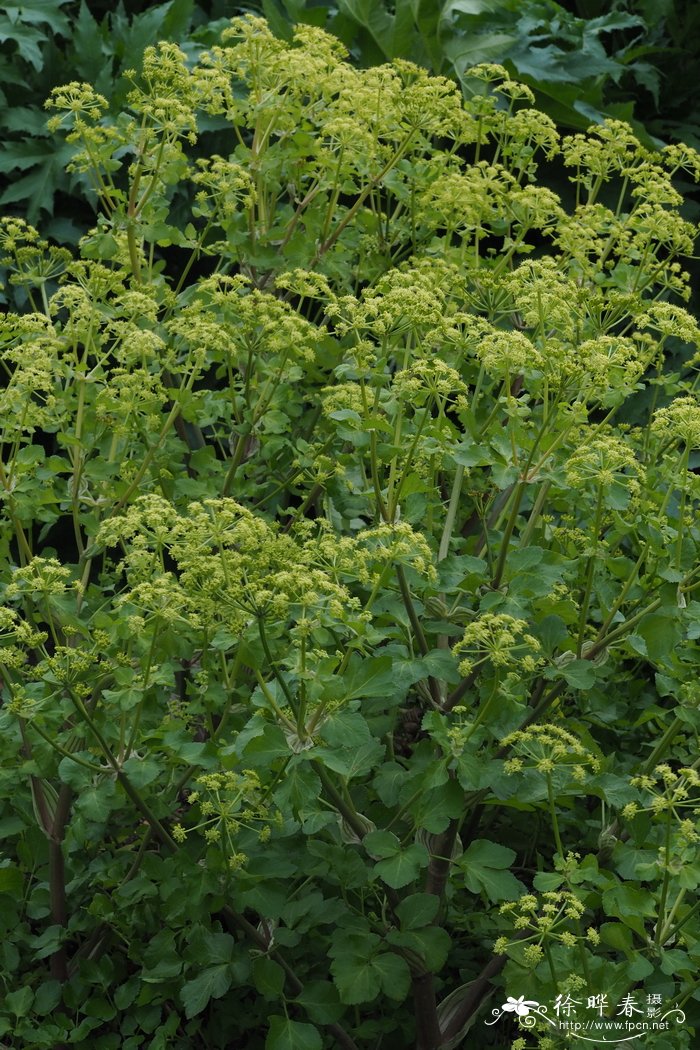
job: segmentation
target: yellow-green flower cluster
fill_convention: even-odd
[[[433,578],[432,554],[426,540],[404,523],[365,530],[354,537],[336,537],[327,526],[301,528],[296,535],[285,533],[231,499],[210,499],[190,504],[182,515],[164,498],[153,494],[139,498],[123,514],[107,520],[98,531],[97,543],[104,547],[124,546],[126,553],[121,564],[131,584],[118,599],[148,616],[156,616],[168,623],[188,623],[197,628],[226,625],[232,632],[259,618],[279,623],[291,615],[304,618],[306,610],[313,610],[315,616],[329,616],[339,623],[360,611],[359,599],[351,595],[350,584],[368,585],[390,565],[405,563]],[[164,551],[175,561],[176,573],[163,570]]]
[[[409,523],[400,521],[392,524],[382,524],[374,528],[364,530],[357,535],[358,550],[365,553],[366,563],[371,572],[379,576],[387,566],[406,565],[430,580],[435,580],[437,576],[433,554],[429,545],[422,533],[415,531]]]
[[[45,631],[38,630],[25,620],[20,619],[18,613],[9,606],[0,606],[0,666],[7,670],[19,670],[28,662],[30,650],[40,650],[49,637]]]
[[[36,556],[23,567],[14,569],[10,582],[6,584],[3,594],[5,601],[13,601],[25,595],[34,601],[65,595],[70,588],[71,570],[59,562],[57,558]]]
[[[697,398],[691,395],[684,395],[676,398],[669,406],[656,410],[652,422],[652,431],[657,434],[663,439],[690,449],[700,448],[700,404]]]
[[[583,940],[595,945],[600,940],[597,930],[591,926],[582,938],[579,932],[579,923],[585,911],[585,905],[574,893],[565,890],[544,892],[538,896],[533,893],[526,894],[516,901],[506,902],[500,906],[500,914],[510,919],[514,930],[520,935],[515,940],[502,936],[494,943],[494,953],[506,954],[509,949],[517,945],[526,965],[534,967],[545,957],[544,944],[548,941],[557,942],[568,948],[573,948]],[[571,930],[571,924],[577,932]]]
[[[562,727],[551,723],[535,724],[509,735],[502,741],[503,745],[513,750],[517,756],[505,762],[505,768],[508,773],[517,773],[527,768],[533,769],[546,776],[551,776],[558,768],[565,768],[570,771],[574,780],[580,783],[586,780],[589,771],[596,772],[600,769],[600,760],[571,733]]]
[[[696,821],[700,818],[700,775],[693,767],[684,767],[674,770],[667,764],[662,764],[655,767],[653,774],[642,774],[631,779],[632,786],[639,788],[647,797],[644,804],[633,802],[628,804],[623,810],[623,817],[630,819],[640,812],[649,812],[657,816],[672,814],[681,826],[686,824],[686,818],[683,814],[683,810],[689,810]],[[693,836],[694,841],[700,841],[700,837],[695,830]]]
[[[516,671],[528,675],[533,674],[542,663],[540,642],[529,632],[527,622],[507,614],[485,612],[466,627],[463,637],[454,647],[454,652],[468,654],[459,664],[459,673],[466,677],[486,663],[490,663],[496,672]]]
[[[193,826],[184,827],[180,822],[174,825],[171,833],[176,842],[183,843],[189,835],[200,832],[208,844],[217,844],[228,857],[230,870],[237,870],[245,864],[247,857],[237,849],[236,840],[242,830],[253,831],[262,844],[270,838],[273,827],[281,824],[282,818],[262,789],[258,774],[251,770],[205,773],[196,779],[197,790],[190,793],[187,800],[191,806],[198,806],[201,821]]]
[[[644,477],[644,468],[637,458],[633,447],[610,429],[597,429],[591,434],[581,431],[566,464],[566,477],[567,485],[573,488],[588,486],[597,487],[607,491],[615,482],[623,483],[635,494],[639,489],[639,480]]]
[[[648,158],[647,152],[642,146],[629,125],[622,121],[609,119],[600,124],[591,126],[585,134],[578,134],[564,138],[562,148],[565,166],[576,169],[576,174],[570,177],[572,182],[580,182],[591,191],[595,185],[608,181],[615,175],[633,168]]]
[[[527,336],[516,330],[502,331],[493,330],[490,334],[484,336],[476,348],[476,354],[492,377],[497,378],[513,378],[521,373],[528,372],[542,366],[542,356]]]
[[[194,215],[217,221],[223,227],[239,210],[250,211],[256,200],[256,192],[254,183],[248,171],[237,162],[216,155],[210,157],[197,159],[196,170],[191,177],[194,184],[198,189],[193,210]],[[207,245],[206,252],[212,254],[215,250],[211,245]]]
[[[421,406],[431,400],[444,410],[446,404],[459,400],[464,405],[468,389],[457,371],[438,358],[433,358],[415,362],[395,375],[392,386],[393,392],[402,400],[416,406]]]

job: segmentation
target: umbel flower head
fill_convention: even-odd
[[[523,730],[519,730],[503,738],[503,745],[512,749],[518,755],[505,763],[505,770],[510,773],[516,773],[530,767],[545,775],[551,775],[556,768],[564,767],[569,769],[575,781],[581,782],[586,779],[587,769],[597,773],[600,765],[599,759],[572,734],[561,726],[550,723],[532,725]]]
[[[527,622],[507,614],[486,612],[466,627],[463,637],[455,646],[455,652],[468,654],[459,665],[459,672],[465,677],[488,661],[496,671],[508,671],[517,670],[529,674],[533,673],[542,661],[540,643],[528,630]]]
[[[209,499],[190,504],[183,515],[178,514],[167,500],[152,494],[138,499],[125,515],[107,521],[98,534],[98,542],[108,547],[130,540],[131,548],[126,560],[133,560],[133,549],[166,549],[177,565],[179,583],[202,622],[214,624],[225,621],[232,630],[242,627],[252,618],[286,619],[291,606],[325,608],[340,619],[354,603],[349,591],[316,563],[316,552],[311,539],[301,544],[231,498]]]
[[[700,403],[695,396],[687,395],[678,397],[668,406],[657,410],[652,421],[652,431],[661,437],[693,450],[700,447]]]
[[[510,920],[518,936],[514,939],[504,936],[499,937],[494,945],[494,953],[506,954],[511,947],[516,948],[522,955],[522,962],[532,969],[545,957],[544,942],[556,942],[570,949],[585,940],[594,945],[599,942],[599,933],[591,926],[583,935],[580,930],[580,921],[585,912],[585,904],[573,893],[566,890],[544,892],[538,896],[534,893],[528,893],[517,900],[504,903],[500,907],[500,914]]]
[[[197,806],[201,819],[198,824],[186,827],[177,822],[172,829],[172,835],[176,842],[182,843],[195,832],[200,832],[208,844],[218,844],[228,858],[229,868],[234,871],[242,867],[248,858],[238,847],[238,840],[242,831],[253,832],[261,843],[268,841],[271,835],[273,826],[281,826],[282,816],[272,805],[262,788],[259,776],[254,770],[203,773],[196,781],[197,789],[189,794],[187,801],[193,807]]]

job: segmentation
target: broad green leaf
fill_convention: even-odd
[[[266,1000],[274,1001],[280,998],[284,986],[285,976],[284,971],[280,965],[272,959],[261,954],[253,960],[252,977],[255,987]]]
[[[407,996],[410,985],[410,973],[406,960],[392,953],[378,953],[369,957],[349,954],[333,959],[331,970],[342,1002],[348,1005],[371,1002],[382,992],[391,998],[400,1001]]]
[[[644,919],[656,919],[656,906],[653,893],[648,890],[625,884],[619,884],[603,892],[602,898],[603,909],[607,915],[617,918],[641,936],[646,937]]]
[[[437,973],[441,971],[447,959],[452,941],[448,931],[439,926],[427,926],[419,930],[391,931],[387,936],[389,943],[409,951],[418,956],[426,967],[432,972]]]
[[[353,658],[350,662],[347,671],[343,679],[344,693],[345,699],[364,699],[372,697],[384,697],[391,694],[393,685],[392,664],[391,657],[384,656],[367,659]]]
[[[93,16],[85,0],[81,0],[78,16],[74,21],[72,39],[76,72],[81,78],[90,81],[96,80],[105,63],[105,54],[107,50],[103,30]]]
[[[384,757],[385,747],[379,740],[369,740],[352,750],[345,748],[317,747],[310,753],[328,768],[349,780],[355,777],[364,776],[377,766]]]
[[[56,34],[66,34],[70,28],[69,17],[61,10],[70,0],[29,0],[25,3],[17,2],[17,0],[6,0],[3,6],[4,12],[13,24],[21,23],[47,25]]]
[[[621,923],[608,922],[600,924],[599,931],[601,939],[604,943],[626,954],[633,949],[633,940],[632,931],[627,927]]]
[[[18,898],[22,895],[24,883],[24,879],[21,870],[17,867],[13,865],[9,865],[0,867],[0,893],[6,893],[13,897]]]
[[[400,920],[402,930],[416,930],[429,925],[436,916],[439,904],[438,898],[434,894],[417,893],[403,899],[396,909],[396,915]]]
[[[406,960],[393,953],[387,952],[376,955],[372,960],[374,971],[381,985],[383,992],[390,998],[400,1002],[404,1000],[409,992],[411,980],[410,971]]]
[[[376,863],[374,870],[388,885],[395,889],[400,889],[416,879],[421,869],[427,865],[429,860],[428,852],[423,845],[415,843],[404,850]]]
[[[371,958],[347,954],[343,957],[333,959],[330,969],[342,1003],[352,1005],[375,1001],[380,991],[380,986],[373,968]]]
[[[38,986],[32,1008],[32,1012],[37,1015],[42,1016],[49,1014],[53,1011],[61,1000],[62,990],[61,983],[56,980],[48,980]]]
[[[304,1009],[310,1018],[315,1022],[323,1025],[335,1023],[342,1016],[343,1010],[336,987],[328,981],[309,981],[304,984],[304,989],[295,999]]]
[[[335,747],[356,748],[370,741],[370,730],[366,720],[359,712],[341,709],[332,713],[323,723],[318,734],[328,745]]]
[[[227,963],[220,963],[213,966],[208,966],[196,977],[183,985],[180,992],[180,997],[185,1009],[185,1014],[188,1019],[197,1015],[204,1009],[212,998],[219,998],[225,994],[231,986],[232,980],[231,966]]]
[[[66,936],[66,931],[64,927],[60,925],[50,925],[39,935],[32,939],[32,946],[34,950],[34,957],[37,959],[43,959],[55,953],[60,947]]]
[[[27,1016],[34,1000],[34,992],[28,985],[24,987],[8,992],[3,996],[3,1009],[18,1018]]]
[[[290,808],[292,813],[297,814],[303,811],[315,812],[319,807],[318,803],[321,793],[321,783],[319,777],[310,767],[308,763],[292,765],[291,761],[279,786],[274,793],[275,802],[284,810]]]
[[[516,899],[522,892],[522,885],[508,869],[516,858],[515,851],[489,840],[479,839],[473,841],[460,859],[458,864],[464,873],[466,886],[473,893],[485,892],[489,899],[495,901]]]
[[[368,833],[363,840],[363,845],[369,855],[376,859],[380,859],[393,856],[400,851],[401,847],[399,840],[392,832],[378,830]]]
[[[660,967],[663,973],[673,977],[680,975],[686,975],[690,977],[694,977],[697,971],[697,965],[692,961],[687,952],[675,948],[668,950],[663,950],[661,954],[661,963]]]
[[[321,1050],[323,1044],[320,1033],[313,1025],[292,1020],[285,1016],[274,1015],[269,1018],[270,1025],[265,1043],[265,1050]]]

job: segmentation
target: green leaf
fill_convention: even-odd
[[[407,961],[395,954],[387,952],[375,956],[372,961],[375,974],[381,985],[383,992],[390,998],[397,1001],[401,1001],[405,999],[410,989],[411,977]]]
[[[35,222],[41,211],[52,213],[54,196],[57,190],[65,188],[68,181],[64,169],[73,153],[73,148],[65,143],[57,143],[52,139],[38,139],[33,141],[5,143],[0,152],[0,171],[6,172],[18,169],[23,170],[34,167],[33,171],[21,178],[13,181],[0,196],[0,205],[26,200],[26,213],[28,221]]]
[[[644,618],[637,627],[636,633],[642,638],[646,646],[646,654],[651,661],[665,666],[668,662],[668,657],[681,644],[681,627],[678,617],[671,617],[660,614],[653,614]]]
[[[392,931],[387,935],[388,942],[411,952],[419,957],[430,971],[436,973],[441,971],[447,959],[452,941],[449,933],[440,926],[427,926],[420,930]]]
[[[85,1],[81,0],[78,16],[74,21],[72,39],[75,68],[77,74],[82,78],[91,82],[96,81],[105,64],[106,52],[105,41],[102,29],[91,13]]]
[[[385,751],[384,745],[378,740],[369,740],[353,750],[342,748],[316,747],[310,754],[322,762],[325,766],[349,780],[355,777],[365,776],[381,762],[384,757]]]
[[[591,661],[580,659],[575,659],[561,666],[560,673],[567,683],[576,689],[583,690],[588,690],[595,684],[596,678],[596,670]]]
[[[231,962],[235,955],[235,941],[231,935],[218,929],[210,929],[202,925],[194,925],[191,930],[187,947],[187,958],[200,965],[221,964]]]
[[[363,845],[369,855],[375,859],[380,859],[393,856],[400,851],[401,847],[399,840],[392,832],[378,830],[368,833],[363,840]]]
[[[32,939],[32,946],[34,950],[34,957],[37,959],[43,959],[55,953],[60,947],[66,936],[66,932],[65,927],[58,925],[50,925],[41,934]]]
[[[602,895],[603,908],[606,914],[619,919],[642,937],[646,937],[644,918],[656,919],[656,906],[652,892],[627,884],[619,884],[605,891]]]
[[[43,66],[43,58],[41,46],[48,38],[44,32],[21,22],[12,22],[5,13],[0,13],[0,43],[13,42],[17,47],[20,57],[29,63],[39,72]]]
[[[4,995],[3,1000],[3,1009],[18,1018],[27,1016],[34,1000],[34,991],[28,986],[11,991]]]
[[[62,987],[60,982],[56,980],[49,980],[39,985],[37,989],[35,998],[32,1009],[34,1014],[41,1016],[52,1013],[60,1001],[62,993]]]
[[[434,894],[418,893],[404,898],[396,909],[396,914],[400,921],[402,930],[414,930],[419,929],[430,924],[436,916],[439,905],[439,900]]]
[[[314,1022],[324,1025],[335,1023],[342,1016],[343,1010],[336,987],[328,981],[307,981],[304,985],[303,991],[294,1000],[299,1003]]]
[[[465,875],[465,884],[472,893],[485,892],[491,901],[511,900],[516,899],[522,892],[523,886],[508,869],[516,858],[516,851],[488,840],[479,839],[473,841],[458,862]]]
[[[21,898],[23,892],[24,882],[23,876],[19,868],[13,865],[0,867],[0,893],[5,893],[17,898]]]
[[[392,17],[381,0],[338,0],[339,10],[367,30],[385,58],[390,60],[400,54],[410,54],[412,17],[409,10],[409,22],[405,20],[406,4],[399,1],[396,6],[396,14]]]
[[[393,856],[376,863],[374,869],[375,873],[380,876],[385,883],[395,889],[399,889],[407,885],[418,877],[421,868],[427,866],[429,859],[427,849],[422,844],[414,843],[405,850],[398,852]]]
[[[348,1005],[354,1005],[365,1002],[372,1002],[382,990],[389,998],[401,1001],[407,996],[410,985],[410,972],[406,961],[401,957],[392,953],[380,953],[369,956],[349,953],[334,959],[331,965],[331,970],[342,1002]]]
[[[28,0],[24,3],[13,0],[6,0],[3,6],[3,11],[14,25],[20,23],[47,25],[55,35],[67,35],[70,31],[70,23],[67,16],[59,9],[71,0]]]
[[[225,994],[231,986],[232,980],[231,966],[227,963],[221,963],[206,968],[196,977],[183,985],[180,992],[180,997],[185,1009],[185,1014],[188,1019],[197,1015],[204,1009],[212,998],[219,998]]]
[[[110,813],[121,805],[121,799],[116,792],[116,782],[112,780],[104,780],[100,784],[83,788],[76,803],[76,808],[91,820],[98,822],[106,821]]]
[[[151,758],[144,758],[132,756],[123,764],[122,768],[129,780],[135,788],[140,789],[156,780],[162,771],[161,763],[158,762],[155,757]]]
[[[686,952],[679,949],[663,950],[661,956],[661,969],[663,973],[672,977],[682,974],[692,978],[697,971],[697,967]]]
[[[283,990],[285,978],[284,971],[280,965],[266,956],[259,956],[253,961],[252,972],[252,977],[255,987],[266,1000],[273,1001],[279,999]]]
[[[342,1003],[352,1005],[374,1001],[380,992],[380,987],[373,969],[372,960],[361,956],[348,955],[341,958],[337,958],[332,961],[330,968]]]
[[[363,699],[373,697],[384,697],[391,694],[394,683],[392,672],[392,661],[390,656],[382,656],[368,659],[356,658],[351,659],[343,681],[345,699]]]
[[[318,734],[327,744],[333,747],[355,748],[367,743],[371,736],[369,727],[364,717],[358,712],[342,709],[332,713],[323,723]]]
[[[315,812],[319,807],[318,803],[321,793],[321,783],[319,777],[310,767],[308,763],[294,765],[290,762],[283,780],[274,793],[275,802],[283,810],[289,810],[296,815],[304,811]]]
[[[654,973],[655,967],[651,960],[646,958],[638,952],[628,963],[626,969],[626,976],[628,980],[636,982],[642,981]]]
[[[534,888],[541,892],[553,891],[558,890],[564,880],[564,876],[554,872],[538,872],[533,879],[533,884]]]
[[[627,927],[620,923],[607,922],[602,924],[599,929],[600,935],[602,942],[626,954],[633,950],[633,940],[632,931]]]
[[[601,773],[587,780],[587,790],[598,795],[614,808],[621,808],[637,798],[637,791],[629,784],[629,778],[612,773]]]
[[[283,1016],[274,1015],[269,1018],[270,1025],[265,1044],[265,1050],[321,1050],[323,1044],[321,1036],[317,1029],[309,1024],[295,1021]]]

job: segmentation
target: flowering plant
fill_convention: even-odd
[[[500,66],[472,69],[472,97],[406,61],[356,71],[332,36],[302,25],[291,44],[275,39],[261,19],[236,19],[196,62],[172,43],[148,49],[123,113],[113,121],[91,85],[72,83],[52,93],[50,127],[74,146],[71,169],[97,208],[97,222],[74,256],[17,219],[2,222],[3,265],[16,305],[0,322],[4,385],[0,398],[2,771],[0,777],[2,977],[11,986],[0,1008],[0,1035],[18,1046],[303,1048],[414,1045],[421,1050],[456,1047],[496,981],[515,1003],[551,1000],[575,978],[620,995],[647,976],[683,1002],[692,1023],[699,928],[691,893],[700,880],[695,789],[699,601],[696,450],[700,441],[699,328],[684,306],[695,228],[681,215],[675,175],[700,175],[699,155],[679,145],[651,154],[617,121],[565,139]]]

